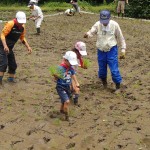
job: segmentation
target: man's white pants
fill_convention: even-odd
[[[42,17],[40,18],[39,18],[35,20],[35,24],[36,28],[40,28],[41,24],[43,20],[43,17]]]

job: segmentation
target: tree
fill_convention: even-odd
[[[135,18],[139,18],[150,19],[150,11],[149,7],[150,5],[150,1],[148,0],[137,0],[139,1],[135,0],[129,0],[129,5],[126,5],[126,10],[125,10],[126,12],[126,16]]]

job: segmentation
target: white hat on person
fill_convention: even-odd
[[[30,3],[36,3],[38,1],[36,0],[30,0]]]
[[[80,41],[75,44],[75,48],[79,51],[79,53],[83,56],[87,55],[86,48],[86,44],[83,42]]]
[[[19,10],[16,14],[16,18],[19,24],[20,23],[26,23],[26,14],[24,12],[20,11]]]
[[[77,58],[77,56],[75,52],[71,51],[67,51],[63,57],[64,59],[68,60],[71,65],[78,65]]]

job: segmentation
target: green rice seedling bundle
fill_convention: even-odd
[[[88,68],[91,64],[90,60],[86,58],[83,58],[83,64],[84,68]]]
[[[51,75],[56,77],[59,78],[63,79],[63,73],[61,69],[59,68],[57,67],[59,66],[53,66],[49,67],[49,70]]]

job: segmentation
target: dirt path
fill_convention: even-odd
[[[108,74],[109,90],[103,90],[102,85],[97,77],[96,45],[96,37],[89,39],[84,39],[82,35],[100,18],[96,15],[83,14],[82,16],[76,15],[73,17],[69,17],[62,15],[50,17],[46,17],[42,25],[42,32],[41,36],[34,35],[35,29],[33,22],[27,22],[27,38],[33,49],[32,55],[28,55],[23,45],[19,41],[15,47],[16,58],[18,65],[16,76],[18,83],[12,86],[6,82],[7,74],[5,74],[4,81],[4,87],[0,91],[0,150],[83,150],[150,150],[150,75],[150,31],[149,29],[150,23],[133,20],[115,19],[120,25],[126,39],[127,47],[127,55],[125,60],[119,61],[120,68],[123,79],[123,93],[118,95],[113,94],[114,85],[111,79],[110,73]],[[87,58],[91,60],[92,65],[88,70],[79,69],[78,79],[81,85],[80,101],[81,107],[75,107],[71,105],[70,110],[71,122],[66,122],[61,120],[61,116],[57,113],[59,109],[60,102],[55,89],[55,85],[49,73],[48,68],[52,65],[59,64],[65,51],[71,49],[75,42],[80,40],[84,41],[87,45],[88,54]],[[2,29],[2,24],[0,24],[0,29]]]

